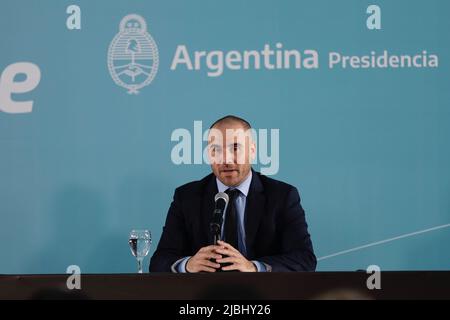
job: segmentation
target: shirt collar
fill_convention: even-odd
[[[237,189],[245,196],[247,196],[251,182],[252,178],[252,172],[250,169],[250,172],[247,178],[239,185],[235,187],[231,187],[232,190],[233,189]],[[227,189],[231,188],[224,184],[216,177],[216,180],[219,193],[220,192],[225,192]]]

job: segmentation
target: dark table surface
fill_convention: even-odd
[[[370,275],[365,272],[262,273],[232,273],[196,274],[81,274],[81,290],[69,290],[66,283],[70,275],[0,275],[0,299],[35,299],[58,298],[113,299],[175,299],[180,300],[203,299],[268,299],[272,300],[313,299],[450,299],[450,271],[397,271],[393,272],[381,272],[381,289],[368,290],[366,282]]]

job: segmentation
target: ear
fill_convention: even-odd
[[[250,148],[250,160],[251,162],[255,160],[256,156],[256,143],[252,140],[251,139]]]

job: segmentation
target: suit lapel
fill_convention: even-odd
[[[253,254],[253,246],[255,239],[260,223],[262,217],[265,211],[265,200],[264,189],[258,174],[253,171],[252,174],[252,180],[246,200],[245,217],[244,222],[245,220],[246,240],[247,256],[252,258]]]

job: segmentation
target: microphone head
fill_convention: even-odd
[[[216,238],[220,239],[221,227],[221,226],[223,222],[223,215],[226,211],[229,199],[229,198],[228,194],[221,192],[220,192],[215,195],[214,199],[215,203],[215,208],[213,212],[212,219],[212,220],[210,224],[211,232],[215,238]],[[213,244],[216,244],[215,240]]]
[[[223,192],[218,192],[215,196],[214,200],[216,203],[219,199],[223,199],[225,202],[225,204],[228,204],[229,200],[229,198],[228,194],[227,194]]]

